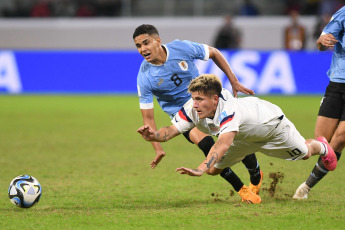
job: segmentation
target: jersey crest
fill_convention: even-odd
[[[220,128],[225,124],[231,121],[233,118],[235,114],[235,111],[234,113],[230,115],[223,118],[220,123]]]
[[[178,64],[183,71],[187,71],[188,69],[188,63],[187,62],[183,60],[184,61],[179,62]]]

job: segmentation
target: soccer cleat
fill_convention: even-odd
[[[250,191],[251,191],[257,195],[259,195],[260,188],[262,183],[263,177],[263,173],[261,169],[260,172],[260,177],[261,175],[260,181],[258,185],[253,185],[251,182],[249,186],[250,187],[248,187]]]
[[[249,204],[257,204],[261,203],[261,197],[251,191],[247,186],[243,185],[239,192],[238,192],[239,194],[242,198],[242,202],[245,202]]]
[[[293,197],[293,199],[298,200],[303,200],[308,199],[309,190],[310,192],[311,188],[305,183],[307,182],[303,182],[298,188],[295,193]]]
[[[330,171],[336,170],[335,169],[337,165],[337,158],[334,152],[334,151],[328,143],[328,142],[325,137],[320,137],[316,140],[319,141],[323,143],[327,149],[328,154],[327,152],[326,156],[321,156],[323,162],[326,168]]]

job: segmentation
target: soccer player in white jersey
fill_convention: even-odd
[[[149,125],[156,130],[156,125],[154,117],[153,102],[153,96],[155,96],[161,108],[172,118],[190,98],[187,87],[191,80],[199,75],[198,70],[194,63],[195,59],[207,60],[212,59],[216,64],[227,76],[232,86],[234,95],[237,96],[237,92],[242,92],[246,94],[255,94],[252,90],[245,88],[238,80],[232,71],[227,61],[218,49],[211,47],[207,45],[189,41],[184,41],[176,40],[166,44],[162,45],[157,29],[152,25],[145,24],[136,28],[133,34],[133,39],[138,51],[144,58],[137,77],[138,92],[142,116],[145,125]],[[254,153],[242,160],[249,172],[251,182],[249,187],[245,186],[238,176],[229,168],[224,169],[221,175],[225,180],[229,182],[240,195],[245,202],[260,203],[262,199],[257,195],[260,189],[262,178],[262,173]],[[214,141],[212,137],[203,133],[197,129],[192,129],[184,134],[185,138],[195,144],[201,149],[206,156],[213,145]],[[157,155],[151,163],[151,167],[154,168],[166,154],[160,144],[153,142],[152,145]]]
[[[239,98],[234,98],[228,90],[222,89],[222,85],[219,79],[214,75],[205,74],[192,80],[188,88],[192,98],[184,106],[175,116],[172,120],[173,125],[155,131],[150,127],[146,125],[138,129],[138,131],[146,141],[167,141],[172,138],[195,127],[202,131],[218,137],[217,141],[211,149],[205,160],[195,169],[183,167],[175,169],[182,174],[186,174],[192,176],[200,176],[206,173],[212,175],[218,175],[225,167],[230,167],[240,161],[247,155],[253,152],[261,152],[269,156],[275,157],[292,161],[302,159],[307,159],[313,155],[321,155],[324,164],[330,172],[335,169],[337,164],[337,157],[325,138],[321,137],[317,140],[311,139],[305,140],[296,129],[292,122],[287,119],[281,109],[277,106],[267,101],[254,97]]]

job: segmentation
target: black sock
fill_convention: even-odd
[[[227,166],[220,174],[221,176],[232,185],[235,191],[238,192],[242,187],[244,185],[240,178],[228,167]],[[210,136],[206,136],[205,138],[201,140],[198,144],[198,146],[204,153],[204,154],[206,158],[210,150],[214,144],[215,143],[213,138]]]
[[[215,143],[214,139],[210,136],[207,136],[201,140],[198,144],[198,146],[203,152],[205,156],[206,158],[210,150],[214,144]]]
[[[236,192],[238,192],[243,186],[244,185],[240,178],[228,167],[224,169],[220,174],[223,178],[231,184]]]
[[[307,177],[306,183],[310,188],[314,187],[324,176],[326,176],[329,171],[327,170],[322,161],[321,156],[320,156],[317,163],[314,167],[311,173],[308,178]],[[340,159],[341,153],[337,152],[335,152],[338,161]]]
[[[250,175],[250,180],[253,185],[258,185],[260,182],[261,177],[260,172],[260,167],[255,154],[253,153],[251,154],[246,156],[242,161],[242,162],[246,167]]]

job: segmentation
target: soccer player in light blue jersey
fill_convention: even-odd
[[[334,48],[331,65],[327,73],[330,80],[323,98],[322,98],[315,128],[315,138],[322,136],[326,138],[330,145],[334,150],[338,160],[340,159],[341,153],[345,145],[345,26],[345,7],[343,7],[335,13],[328,24],[326,25],[316,43],[317,46],[320,51],[324,51],[330,48]],[[295,199],[302,200],[307,199],[310,191],[329,171],[326,168],[320,158],[319,159],[306,181],[301,184],[297,190],[293,198]]]
[[[144,124],[149,126],[156,130],[157,129],[154,117],[153,100],[153,96],[155,96],[161,108],[172,118],[183,106],[191,97],[188,92],[187,87],[191,80],[198,76],[199,72],[194,63],[195,59],[205,60],[212,59],[215,63],[227,76],[232,86],[235,98],[238,92],[254,95],[253,91],[244,87],[238,80],[232,71],[227,61],[218,49],[211,47],[207,45],[189,41],[182,41],[178,40],[162,45],[157,29],[152,25],[144,24],[136,28],[133,35],[133,39],[138,51],[144,58],[137,77],[137,83],[140,106]],[[254,153],[244,158],[243,162],[249,171],[251,182],[248,189],[234,172],[229,168],[224,169],[221,175],[224,179],[228,181],[241,196],[243,201],[250,203],[257,203],[260,198],[258,195],[260,189],[262,178],[262,173]],[[195,144],[203,151],[206,157],[214,142],[213,138],[195,128],[190,131],[183,134],[187,140]],[[151,167],[155,168],[156,166],[166,154],[161,145],[157,142],[152,142],[152,145],[157,155],[151,163]]]

